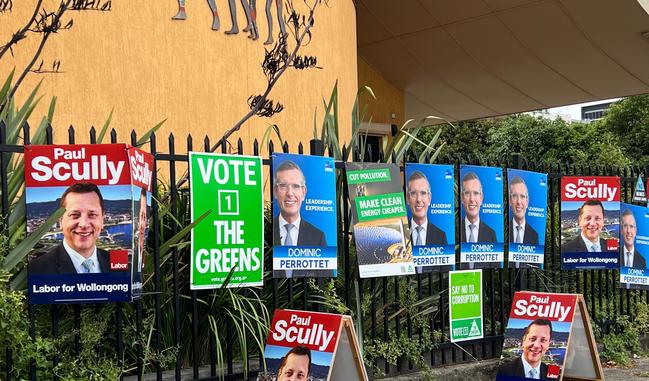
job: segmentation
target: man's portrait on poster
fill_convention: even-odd
[[[104,227],[105,210],[103,197],[97,185],[89,182],[79,182],[70,186],[65,190],[60,199],[60,206],[66,209],[63,215],[58,221],[63,235],[62,242],[43,255],[30,261],[28,265],[28,273],[33,274],[60,274],[83,273],[98,273],[110,271],[110,262],[108,252],[96,247],[97,240]]]
[[[521,341],[521,356],[501,364],[498,369],[498,375],[503,375],[520,377],[530,379],[534,379],[547,380],[548,369],[548,365],[542,362],[543,357],[545,356],[552,340],[552,325],[551,321],[543,318],[534,319],[525,329]]]
[[[580,231],[579,235],[567,243],[563,244],[561,248],[562,252],[600,252],[607,251],[607,247],[606,240],[600,237],[605,223],[605,216],[604,207],[601,201],[597,200],[586,200],[578,210],[578,224]]]
[[[428,218],[432,196],[429,181],[425,174],[420,171],[413,171],[408,178],[406,194],[407,203],[411,212],[410,227],[411,238],[414,245],[418,246],[429,245],[445,245],[449,243],[443,230],[434,225]]]
[[[539,239],[538,234],[526,220],[526,216],[529,204],[529,194],[527,185],[523,179],[519,176],[514,176],[509,183],[509,205],[513,216],[509,226],[509,238],[510,242],[515,243],[535,245],[539,245]]]

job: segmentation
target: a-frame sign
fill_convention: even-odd
[[[505,334],[501,360],[496,379],[500,381],[518,381],[538,378],[553,380],[584,380],[595,381],[604,380],[603,373],[585,301],[581,294],[560,294],[522,291],[515,293],[511,308],[510,317]]]
[[[358,381],[367,381],[368,377],[352,321],[351,316],[315,312],[291,310],[276,310],[271,325],[267,339],[264,354],[266,370],[259,374],[258,381],[281,379],[280,375],[300,375],[314,381],[341,380]]]

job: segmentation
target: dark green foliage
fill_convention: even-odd
[[[580,165],[596,164],[601,165],[628,165],[632,157],[629,153],[630,147],[623,144],[624,140],[618,136],[616,132],[603,127],[604,121],[591,123],[573,122],[569,123],[561,119],[549,119],[542,116],[535,116],[527,114],[521,114],[506,117],[476,121],[460,122],[454,126],[446,125],[440,139],[447,144],[441,157],[453,162],[459,159],[505,159],[514,153],[521,153],[528,162],[563,163],[569,162]],[[421,133],[422,139],[425,143],[434,136],[435,130],[428,130]]]
[[[597,123],[603,130],[609,132],[619,138],[620,143],[624,150],[624,154],[636,164],[646,166],[649,162],[649,95],[641,95],[626,98],[613,104],[608,110],[604,118]]]

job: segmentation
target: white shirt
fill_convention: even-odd
[[[627,267],[631,267],[633,266],[634,252],[634,247],[630,250],[627,249],[625,245],[624,248],[624,261],[623,265]]]
[[[299,229],[301,220],[301,216],[298,216],[297,220],[292,223],[293,227],[289,233],[291,236],[293,246],[297,246],[297,241],[299,233]],[[282,216],[280,212],[278,220],[280,227],[281,246],[285,246],[285,243],[287,235],[286,225],[289,224]]]
[[[541,362],[539,362],[536,368],[534,368],[527,362],[523,356],[521,356],[521,358],[523,365],[526,379],[527,378],[532,378],[529,373],[531,369],[536,369],[537,371],[535,376],[534,379],[541,379]]]
[[[591,247],[594,246],[595,248],[596,249],[592,251],[594,252],[601,252],[603,248],[602,249],[599,243],[599,238],[597,244],[594,243],[588,239],[581,233],[581,237],[584,242],[587,249],[587,251],[591,252]]]
[[[92,271],[92,273],[101,273],[101,269],[98,260],[96,245],[92,254],[89,258],[84,257],[68,245],[65,239],[63,241],[63,245],[75,268],[78,273],[86,273],[86,268],[81,264],[87,259],[91,259],[94,264]]]
[[[421,237],[421,241],[424,245],[426,243],[427,227],[428,224],[427,217],[424,222],[420,225],[416,224],[415,219],[411,219],[411,231],[412,245],[416,245],[418,241],[419,235],[423,236]],[[419,226],[421,226],[421,231],[419,232],[417,228]]]
[[[524,235],[526,224],[525,220],[522,224],[518,224],[515,219],[512,220],[513,226],[513,235],[514,241],[518,238],[518,228],[516,227],[520,226],[521,227],[520,232],[520,242],[515,242],[516,243],[523,243],[524,241]]]
[[[468,219],[469,218],[465,217],[465,236],[467,240],[468,243],[469,241],[469,237],[471,237],[471,233],[472,229],[471,230],[470,224],[472,224]],[[479,230],[480,220],[478,216],[478,219],[473,224],[475,227],[473,231],[475,242],[478,242]]]

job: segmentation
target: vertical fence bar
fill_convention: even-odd
[[[3,150],[0,154],[0,193],[1,197],[0,201],[3,223],[3,232],[9,232],[9,208],[8,185],[8,174],[6,168],[8,168],[8,156]],[[6,371],[6,379],[10,381],[12,366],[12,351],[7,347],[5,351]],[[7,143],[6,132],[7,127],[4,121],[0,119],[0,144],[4,145]],[[4,258],[8,254],[9,249],[8,245],[2,248],[0,253]]]
[[[347,184],[345,162],[341,163],[340,173],[342,185],[342,214],[343,212],[342,220],[343,230],[342,244],[344,260],[344,297],[345,305],[351,306],[350,295],[351,283],[351,277],[350,254],[349,250],[350,242],[350,222],[349,207],[347,201],[349,199],[348,188]],[[343,145],[342,152],[343,161],[346,158],[348,153],[345,145]]]
[[[159,237],[160,239],[160,232],[159,211],[156,203],[152,203],[152,207],[153,230],[154,235],[153,244],[154,272],[155,292],[154,297],[155,319],[155,328],[154,347],[159,354],[163,350],[161,333],[162,323],[161,298],[161,274],[159,250],[160,246]],[[155,133],[151,133],[150,138],[150,153],[154,156],[153,169],[153,173],[157,173],[157,161],[156,156],[157,152],[156,139]],[[156,380],[162,381],[162,370],[160,362],[156,361],[154,365],[156,370]],[[158,195],[158,190],[157,181],[153,181],[152,188],[152,193]]]
[[[181,323],[180,308],[179,273],[179,254],[177,248],[173,248],[172,252],[173,296],[173,304],[174,308],[173,315],[173,319],[174,323],[173,328],[174,344],[179,347],[181,344],[180,321]],[[168,147],[170,159],[168,163],[169,167],[170,196],[171,204],[171,212],[173,216],[178,216],[178,192],[176,174],[175,145],[175,138],[172,132],[168,137]],[[177,380],[181,375],[181,363],[180,352],[178,352],[175,360],[174,373]],[[171,221],[172,237],[177,234],[179,230],[178,222],[175,218]]]

